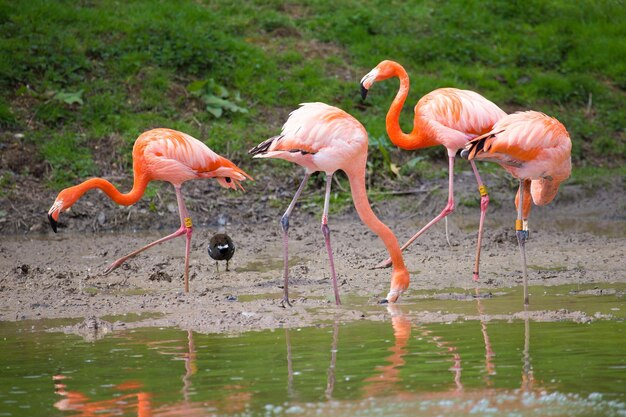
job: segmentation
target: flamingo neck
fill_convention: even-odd
[[[439,144],[434,141],[434,135],[431,128],[427,123],[427,121],[418,114],[418,109],[417,105],[412,132],[407,134],[402,131],[399,121],[403,106],[407,98],[410,86],[409,77],[404,68],[398,64],[393,65],[393,74],[399,78],[400,84],[399,89],[390,107],[386,117],[386,129],[392,143],[400,148],[409,150],[427,147]]]
[[[358,214],[363,223],[369,227],[383,242],[387,249],[391,257],[394,270],[406,270],[400,247],[396,238],[392,231],[381,221],[377,217],[371,208],[367,196],[365,184],[365,173],[363,169],[356,173],[352,172],[347,172],[352,194],[353,201]]]
[[[101,178],[91,178],[76,186],[72,187],[77,200],[88,190],[96,188],[101,190],[116,203],[121,205],[128,206],[137,202],[143,195],[147,186],[148,182],[145,178],[135,175],[133,187],[128,193],[121,193],[113,184],[106,180]]]

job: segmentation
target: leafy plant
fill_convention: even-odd
[[[248,109],[240,106],[234,103],[242,101],[240,94],[237,90],[232,94],[223,86],[218,84],[212,79],[193,81],[187,87],[187,91],[193,95],[200,98],[206,104],[206,110],[215,117],[219,118],[223,115],[224,111],[244,113],[248,113]]]
[[[69,105],[76,104],[83,105],[82,95],[83,93],[82,89],[75,92],[71,92],[59,91],[54,94],[53,99],[64,103]]]
[[[389,141],[385,135],[376,137],[372,136],[369,137],[369,142],[370,148],[374,149],[373,153],[378,155],[377,158],[382,158],[382,162],[385,169],[394,174],[395,176],[400,177],[400,169],[391,159],[390,151],[394,148],[390,141]]]

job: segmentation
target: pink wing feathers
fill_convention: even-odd
[[[542,113],[534,111],[528,111],[510,114],[495,124],[492,131],[484,135],[471,140],[464,150],[468,153],[468,159],[489,160],[499,163],[516,178],[532,180],[530,191],[535,204],[540,205],[549,203],[556,194],[559,184],[570,176],[571,170],[571,141],[568,133],[564,126],[557,120]]]
[[[419,100],[415,108],[415,117],[422,117],[428,120],[430,126],[436,130],[440,137],[442,144],[448,148],[454,150],[461,149],[469,139],[489,132],[494,124],[506,115],[499,107],[479,94],[472,91],[452,88],[442,88],[430,92]]]
[[[557,120],[542,113],[530,111],[511,114],[495,124],[491,132],[478,138],[473,139],[467,149],[470,151],[469,159],[478,159],[495,161],[503,165],[516,177],[535,179],[542,177],[549,177],[561,180],[565,179],[569,176],[571,169],[570,155],[571,151],[571,141],[565,127]]]
[[[304,167],[310,172],[320,171],[333,172],[344,167],[346,161],[362,154],[363,147],[367,148],[367,134],[363,126],[349,114],[338,108],[321,103],[305,103],[292,112],[283,127],[280,135],[268,139],[249,151],[254,157],[263,158],[267,157],[282,159],[296,163]]]
[[[145,165],[143,170],[151,179],[168,181],[174,184],[181,184],[185,181],[200,178],[216,178],[222,187],[236,189],[237,187],[244,189],[238,182],[247,178],[253,179],[229,160],[215,153],[203,143],[187,134],[169,129],[160,128],[151,130],[143,134],[137,139],[133,152],[135,159],[139,160],[135,154],[141,154]]]

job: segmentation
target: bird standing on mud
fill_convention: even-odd
[[[371,209],[367,196],[365,185],[365,179],[368,145],[368,136],[364,127],[354,118],[342,110],[322,103],[306,103],[291,113],[280,134],[261,143],[248,152],[256,158],[278,158],[299,164],[305,168],[305,175],[289,206],[280,221],[283,232],[284,254],[284,292],[283,303],[290,305],[288,294],[288,239],[289,217],[310,175],[318,170],[326,173],[326,187],[321,229],[323,233],[328,254],[336,305],[340,304],[337,280],[330,240],[330,230],[328,226],[328,215],[331,186],[333,175],[337,170],[343,170],[348,177],[355,207],[362,221],[383,241],[393,260],[393,269],[390,290],[385,301],[395,302],[409,284],[409,273],[404,263],[399,245],[395,236],[388,227],[379,220]]]
[[[134,204],[141,198],[149,182],[158,180],[170,182],[174,186],[177,199],[181,224],[179,229],[173,233],[147,245],[113,262],[104,273],[110,273],[130,258],[151,247],[182,235],[186,236],[184,279],[185,292],[189,291],[188,277],[190,244],[192,233],[192,222],[185,205],[181,190],[182,183],[189,180],[198,179],[215,178],[221,186],[232,189],[243,188],[239,182],[251,177],[229,160],[215,153],[200,141],[184,133],[169,129],[161,128],[145,132],[139,136],[135,142],[132,155],[133,159],[134,182],[133,187],[128,193],[122,194],[107,180],[100,178],[92,178],[78,185],[64,189],[58,195],[47,216],[55,233],[60,212],[68,209],[88,190],[98,188],[116,203],[127,206]]]
[[[218,261],[225,260],[226,262],[226,271],[229,271],[229,260],[233,257],[235,250],[235,246],[231,238],[227,234],[223,233],[218,233],[213,236],[210,240],[208,247],[208,253],[210,257],[216,261],[216,267],[219,273],[219,268]]]
[[[392,143],[402,149],[411,150],[439,145],[443,145],[447,150],[449,162],[449,178],[448,201],[442,212],[429,222],[402,246],[402,251],[423,233],[455,209],[453,186],[454,178],[454,164],[456,152],[464,147],[470,139],[491,131],[494,123],[506,115],[499,107],[482,96],[472,91],[452,88],[443,88],[435,90],[422,97],[415,106],[413,130],[407,134],[402,131],[398,120],[409,91],[409,76],[401,65],[393,61],[386,60],[381,62],[361,79],[361,93],[364,100],[373,83],[395,77],[400,79],[400,87],[389,109],[386,119],[386,129]],[[481,197],[481,211],[473,279],[477,282],[479,275],[480,253],[484,221],[489,201],[487,190],[482,181],[474,162],[470,161],[478,186]],[[389,267],[391,258],[380,263],[375,267]]]
[[[525,245],[528,234],[528,219],[531,208],[531,199],[537,205],[546,205],[554,199],[560,184],[571,175],[571,140],[565,127],[556,119],[535,111],[513,113],[501,119],[494,126],[492,131],[469,142],[461,152],[461,156],[470,160],[481,160],[497,162],[513,176],[519,179],[519,186],[516,198],[517,217],[515,227],[522,260],[523,270],[524,304],[528,305],[527,271]]]

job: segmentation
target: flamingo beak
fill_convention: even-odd
[[[367,96],[368,92],[368,90],[364,85],[362,82],[360,85],[360,89],[362,100],[365,100]]]
[[[377,79],[380,71],[378,67],[371,70],[367,75],[363,76],[360,82],[360,86],[361,96],[363,100],[365,100],[369,89],[372,85]]]
[[[51,226],[54,232],[57,233],[57,227],[58,223],[53,217],[51,214],[48,214],[48,218]]]

